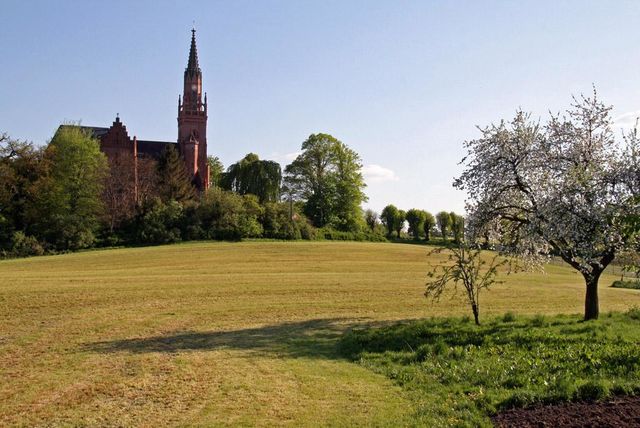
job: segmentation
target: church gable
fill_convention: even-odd
[[[116,119],[106,133],[100,137],[101,150],[110,158],[116,158],[122,156],[135,156],[135,142],[129,136],[127,130],[118,117]]]

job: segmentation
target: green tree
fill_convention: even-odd
[[[184,162],[174,145],[167,145],[164,150],[158,162],[159,194],[164,203],[175,201],[182,203],[196,199],[196,190],[186,170]]]
[[[416,209],[409,209],[406,214],[406,219],[408,223],[409,227],[409,233],[413,236],[414,240],[420,240],[420,235],[424,230],[424,226],[426,218],[426,212],[422,210]]]
[[[247,237],[258,237],[262,235],[263,230],[259,220],[264,213],[255,195],[239,195],[233,192],[214,187],[209,189],[203,197],[197,209],[197,216],[207,239],[237,240]]]
[[[446,241],[449,230],[451,223],[451,219],[450,214],[444,211],[442,211],[436,214],[436,220],[441,233],[444,240]]]
[[[27,226],[26,214],[30,211],[33,203],[33,184],[45,174],[45,162],[43,156],[43,150],[37,149],[30,143],[11,138],[3,132],[0,136],[0,248],[6,248],[10,245],[14,231],[23,231]]]
[[[358,231],[362,225],[362,212],[360,206],[362,202],[366,201],[366,197],[363,191],[365,185],[361,172],[361,163],[359,155],[340,141],[328,134],[312,134],[302,145],[302,153],[290,164],[286,168],[285,184],[287,191],[292,197],[304,201],[304,213],[316,227],[332,226],[345,231]]]
[[[364,214],[365,216],[365,222],[372,232],[375,232],[376,225],[378,224],[378,213],[370,209],[367,209]]]
[[[215,187],[220,187],[222,177],[224,173],[224,167],[222,163],[219,158],[220,157],[214,156],[208,156],[207,160],[210,172],[210,186]]]
[[[399,214],[399,209],[392,204],[389,204],[383,208],[380,218],[387,230],[387,235],[391,236],[396,229],[396,225]]]
[[[29,215],[34,234],[47,242],[55,248],[60,250],[85,248],[94,245],[95,235],[99,227],[99,216],[104,208],[101,196],[108,166],[105,155],[100,151],[99,144],[88,132],[73,124],[60,127],[47,147],[45,153],[47,160],[47,171],[34,185],[35,201]]]
[[[280,197],[280,190],[282,178],[281,167],[277,162],[259,159],[258,155],[253,153],[249,153],[241,160],[229,166],[226,173],[224,173],[221,182],[221,187],[227,190],[233,191],[241,195],[251,194],[256,195],[261,203],[278,201]]]
[[[429,241],[431,236],[431,232],[435,226],[436,225],[436,221],[434,217],[431,213],[425,211],[424,232],[426,241]]]
[[[394,227],[395,230],[397,234],[397,237],[400,238],[402,229],[404,228],[406,217],[406,212],[403,210],[398,210],[398,213],[395,220]]]
[[[336,218],[334,226],[339,230],[354,232],[360,231],[364,228],[363,215],[361,204],[367,201],[368,199],[363,190],[366,185],[361,172],[362,164],[359,155],[354,151],[339,141],[335,146],[335,188],[336,192],[334,206],[335,218]]]
[[[451,220],[450,223],[450,228],[454,238],[454,243],[459,243],[462,241],[464,233],[464,217],[461,216],[452,211],[449,214]]]

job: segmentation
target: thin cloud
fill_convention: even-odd
[[[295,151],[297,152],[294,152],[282,154],[276,152],[271,154],[270,158],[282,164],[288,164],[290,163],[298,157],[303,152],[299,151]]]
[[[635,111],[627,112],[613,119],[613,125],[616,127],[621,128],[626,130],[631,129],[635,127],[639,117],[640,117],[640,109]]]
[[[399,179],[393,170],[384,167],[379,165],[373,164],[363,166],[362,171],[364,178],[367,183],[377,183],[393,181],[398,181]]]

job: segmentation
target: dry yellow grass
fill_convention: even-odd
[[[462,298],[432,304],[422,296],[427,269],[441,256],[427,256],[427,247],[401,244],[306,242],[246,242],[242,243],[196,243],[159,247],[110,250],[0,262],[0,425],[179,426],[244,425],[272,426],[277,425],[312,426],[399,425],[410,411],[410,402],[386,379],[338,357],[335,346],[341,332],[353,325],[432,316],[468,314]],[[510,311],[518,313],[581,313],[584,291],[580,276],[566,268],[550,266],[546,274],[516,274],[482,296],[482,316]],[[614,278],[602,277],[601,310],[622,310],[640,303],[640,292],[606,287]]]

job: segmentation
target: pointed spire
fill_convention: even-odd
[[[191,43],[188,62],[187,68],[185,71],[186,74],[192,75],[198,73],[198,75],[201,71],[199,67],[197,53],[195,34],[196,31],[195,28],[192,28],[192,34]]]

